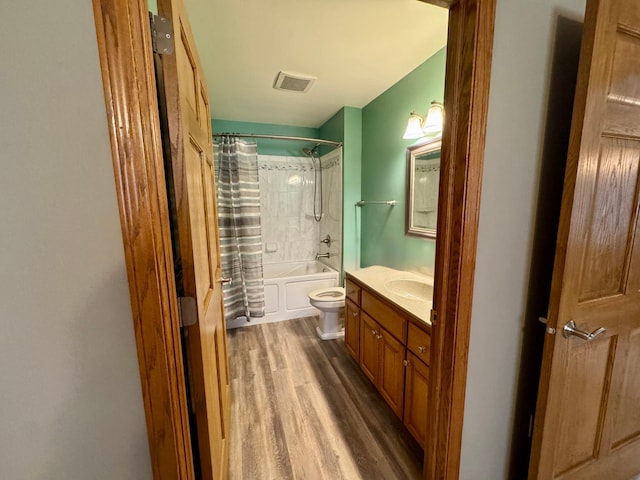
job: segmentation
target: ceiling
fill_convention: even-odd
[[[185,0],[187,10],[205,74],[210,96],[212,116],[221,119],[313,127],[319,127],[343,106],[363,107],[444,46],[446,42],[448,11],[414,0]],[[279,70],[316,76],[317,80],[308,93],[294,93],[275,90],[273,86]]]

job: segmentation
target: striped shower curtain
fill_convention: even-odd
[[[262,239],[261,234],[259,181],[256,143],[241,141],[234,137],[225,137],[216,144],[214,161],[216,181],[222,276],[233,280],[223,286],[225,318],[229,321],[244,316],[249,321],[250,317],[263,317],[265,312],[263,271],[262,264]]]

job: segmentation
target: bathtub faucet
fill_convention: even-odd
[[[315,257],[315,260],[319,260],[321,258],[330,258],[330,253],[317,253]]]

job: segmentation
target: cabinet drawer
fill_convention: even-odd
[[[349,311],[352,316],[357,318],[359,315],[359,306],[350,300],[346,298],[345,304],[346,308],[350,310]]]
[[[355,304],[360,305],[361,289],[359,286],[347,279],[346,282],[346,297],[355,303]]]
[[[406,343],[406,319],[401,315],[365,290],[362,294],[361,308],[377,321],[380,325],[401,342],[404,344]]]
[[[428,365],[430,357],[430,346],[431,342],[430,335],[412,323],[409,323],[408,330],[408,335],[407,348],[411,351],[419,358]]]

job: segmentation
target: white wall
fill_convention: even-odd
[[[523,321],[525,312],[538,189],[540,178],[541,157],[555,21],[558,15],[579,19],[584,17],[585,0],[511,0],[497,2],[497,9],[481,206],[464,424],[460,479],[506,479],[508,465]]]
[[[290,157],[274,155],[258,155],[263,253],[263,264],[298,262],[313,260],[318,250],[319,224],[314,219],[313,199],[315,178],[313,165],[309,157]]]
[[[83,0],[64,0],[56,2],[4,2],[0,14],[1,71],[0,76],[0,386],[0,477],[8,479],[151,479],[151,472],[128,291],[91,3]]]

